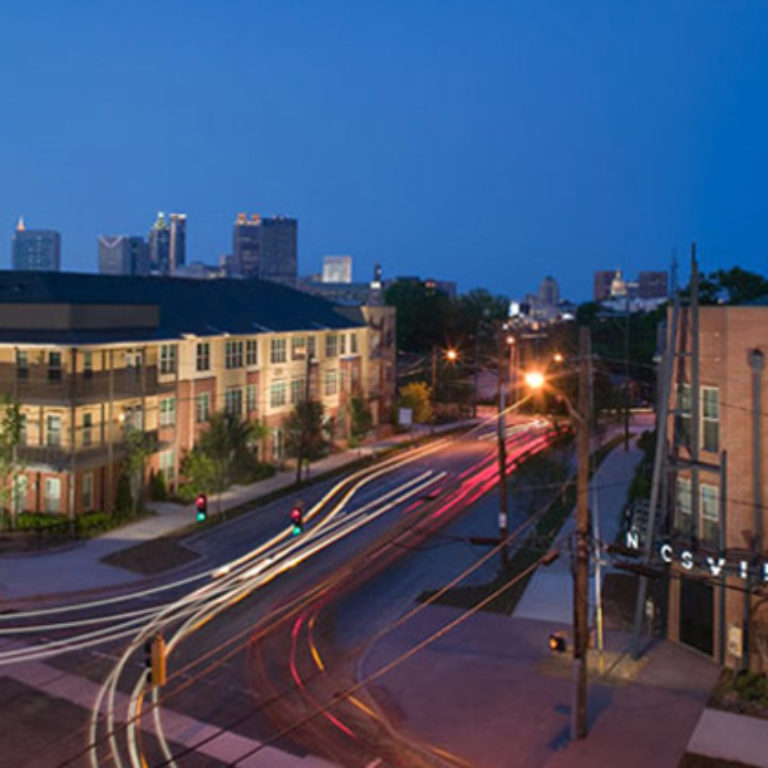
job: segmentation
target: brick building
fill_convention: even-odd
[[[659,557],[670,565],[668,636],[695,647],[727,666],[756,668],[768,658],[768,550],[765,537],[768,519],[764,504],[768,496],[768,401],[763,363],[768,346],[768,296],[749,305],[700,307],[699,314],[699,397],[695,398],[690,309],[682,317],[676,347],[677,356],[670,403],[669,437],[671,450],[668,495],[670,502],[669,537],[660,543]]]
[[[26,477],[16,496],[16,510],[71,515],[94,509],[111,510],[124,454],[124,434],[131,429],[152,433],[159,446],[147,469],[162,472],[171,488],[178,482],[181,457],[192,448],[212,412],[223,409],[248,420],[260,420],[269,430],[262,459],[281,461],[284,456],[283,421],[306,391],[324,404],[326,415],[333,420],[336,439],[343,440],[348,432],[348,404],[355,395],[369,402],[376,425],[390,410],[394,396],[394,308],[387,307],[343,308],[284,286],[257,280],[196,281],[168,278],[140,278],[64,273],[0,272],[0,392],[20,402],[24,416],[23,442],[17,449]]]

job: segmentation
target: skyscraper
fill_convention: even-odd
[[[593,295],[594,302],[601,302],[607,300],[611,294],[611,285],[615,274],[615,270],[602,270],[594,272]]]
[[[559,302],[559,290],[557,282],[553,276],[545,276],[540,285],[538,299],[540,306],[555,307]]]
[[[263,218],[256,213],[249,218],[242,212],[237,217],[233,227],[233,259],[235,272],[244,277],[253,277],[280,283],[291,286],[295,286],[297,275],[297,219],[280,216]]]
[[[668,275],[667,271],[641,271],[639,274],[639,297],[645,299],[662,299],[668,297]]]
[[[149,232],[148,240],[150,267],[151,271],[158,274],[166,275],[170,273],[170,264],[171,232],[163,212],[159,212],[156,220]]]
[[[173,273],[176,268],[184,266],[186,262],[186,214],[170,213],[169,216],[170,222],[169,265],[169,272]]]
[[[127,275],[144,275],[149,274],[149,254],[147,244],[142,237],[122,235],[112,236],[103,235],[98,237],[99,253],[99,273],[104,274]]]
[[[12,269],[19,270],[60,271],[61,245],[61,238],[60,233],[54,230],[27,230],[21,217],[20,217],[12,239]]]

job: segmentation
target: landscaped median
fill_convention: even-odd
[[[574,477],[551,489],[551,496],[541,511],[536,514],[537,521],[524,540],[513,549],[507,568],[500,568],[495,578],[488,583],[453,587],[437,598],[436,603],[465,609],[472,608],[528,569],[547,553],[571,513],[576,502],[576,483]],[[511,615],[535,570],[527,574],[484,606],[483,610]],[[623,435],[618,435],[604,444],[592,454],[590,465],[590,476],[594,473],[608,454],[624,440]],[[441,590],[428,590],[419,595],[420,602],[428,600]],[[522,463],[520,472],[526,469]]]

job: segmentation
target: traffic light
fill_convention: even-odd
[[[300,503],[294,506],[291,511],[290,516],[292,524],[292,533],[295,537],[303,532],[303,509]]]
[[[548,640],[548,645],[550,650],[555,652],[562,653],[566,651],[567,646],[565,638],[561,633],[550,633]]]
[[[207,518],[207,497],[205,493],[199,493],[195,500],[196,510],[197,510],[196,517],[197,522],[204,522]]]
[[[155,686],[161,686],[165,684],[166,680],[166,667],[165,644],[164,640],[161,634],[157,633],[152,639],[147,641],[144,646],[145,658],[144,663],[148,670],[147,675],[147,682]]]

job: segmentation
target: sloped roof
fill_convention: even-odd
[[[0,341],[71,344],[129,340],[147,340],[180,337],[184,334],[211,335],[270,332],[311,331],[365,326],[359,309],[356,317],[327,300],[278,284],[260,280],[199,280],[165,277],[134,277],[60,272],[0,271],[0,304],[99,304],[159,306],[160,324],[158,328],[125,329],[121,328],[18,331],[0,328]]]

